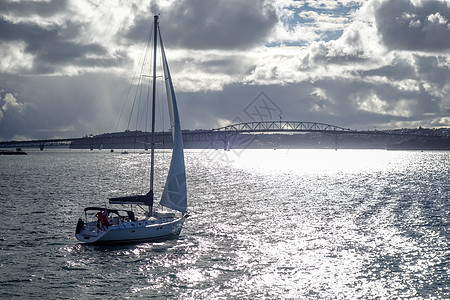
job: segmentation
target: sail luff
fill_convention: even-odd
[[[161,197],[160,204],[178,211],[185,213],[187,209],[187,198],[186,179],[184,157],[182,134],[175,94],[162,41],[161,34],[159,33],[162,58],[165,81],[171,126],[172,130],[173,146],[172,158],[163,193]]]

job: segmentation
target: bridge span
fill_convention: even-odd
[[[252,122],[248,122],[233,124],[215,129],[212,131],[223,132],[287,132],[285,131],[292,132],[345,132],[347,133],[352,131],[351,129],[345,128],[340,127],[323,123],[311,122],[289,121],[283,121],[270,121]]]
[[[354,148],[386,149],[388,145],[403,143],[416,140],[428,144],[444,143],[446,148],[450,148],[448,135],[437,135],[433,129],[404,130],[387,130],[359,131],[328,124],[316,122],[286,121],[277,121],[245,122],[208,130],[183,130],[183,140],[186,148],[204,149],[209,148],[218,149],[223,148],[227,149],[256,148],[311,148],[315,149],[324,148]],[[6,141],[0,142],[0,148],[11,147],[44,147],[70,145],[70,148],[83,149],[147,149],[153,142],[156,148],[170,148],[172,144],[172,137],[170,132],[157,132],[152,140],[151,133],[140,131],[127,131],[123,132],[108,133],[80,138],[48,139],[20,141]]]
[[[219,140],[224,141],[228,140],[227,136],[234,135],[241,133],[272,133],[276,132],[280,133],[287,132],[311,132],[348,133],[353,132],[349,129],[323,123],[313,122],[289,121],[262,121],[260,122],[247,122],[232,124],[223,127],[207,130],[202,129],[196,130],[183,130],[183,139],[188,142],[202,141],[211,140],[209,141]],[[0,147],[21,147],[59,145],[66,143],[71,143],[98,144],[95,142],[101,140],[106,148],[107,139],[114,139],[120,142],[125,142],[124,139],[131,138],[136,142],[143,144],[147,144],[151,143],[151,134],[147,132],[137,131],[127,131],[125,132],[109,133],[92,136],[92,135],[80,138],[65,138],[13,141],[0,141]],[[155,136],[155,143],[169,142],[171,136],[170,132],[157,132]]]

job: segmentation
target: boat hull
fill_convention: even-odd
[[[98,228],[96,222],[90,222],[80,227],[77,231],[75,235],[78,240],[85,243],[96,244],[134,243],[138,242],[159,240],[163,239],[167,239],[178,236],[180,234],[184,221],[184,217],[178,218],[169,218],[151,219],[138,221],[120,222],[104,228]]]

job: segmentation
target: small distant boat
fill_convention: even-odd
[[[28,154],[21,149],[23,148],[17,148],[14,150],[0,150],[0,155],[26,155]]]
[[[155,93],[157,41],[159,37],[169,111],[172,130],[173,148],[171,161],[167,177],[159,204],[174,211],[153,211],[154,193],[154,169],[155,147],[153,142],[151,146],[150,191],[146,194],[120,197],[108,199],[110,204],[134,205],[145,210],[145,216],[139,220],[132,209],[128,210],[102,207],[96,206],[84,208],[84,213],[77,223],[75,235],[79,241],[89,243],[128,243],[166,239],[178,236],[182,229],[184,222],[187,217],[187,192],[183,145],[181,127],[175,95],[159,29],[158,16],[154,16],[154,39],[153,84],[152,141],[155,133]]]

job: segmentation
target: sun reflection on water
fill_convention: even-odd
[[[344,298],[355,298],[369,296],[387,298],[395,294],[399,296],[418,296],[417,283],[423,281],[418,267],[427,268],[430,264],[429,258],[418,256],[422,246],[414,239],[405,234],[405,229],[410,230],[408,223],[414,223],[419,212],[411,190],[419,188],[417,179],[430,171],[416,158],[423,154],[412,152],[393,152],[374,150],[249,150],[241,153],[238,158],[227,164],[216,162],[221,172],[220,192],[226,211],[218,213],[227,216],[219,220],[215,217],[214,235],[216,243],[224,242],[230,249],[228,253],[228,267],[240,280],[232,280],[234,288],[242,293],[228,295],[246,296],[245,290],[264,291],[265,297],[281,297]],[[210,251],[218,252],[217,244],[208,246]],[[405,218],[408,213],[413,216]]]
[[[239,168],[264,172],[281,172],[308,173],[306,174],[329,172],[329,173],[344,172],[352,173],[363,172],[371,172],[391,169],[397,166],[405,166],[405,162],[413,158],[403,152],[390,152],[382,150],[296,150],[278,149],[280,150],[246,150],[232,162],[233,166]]]
[[[69,172],[62,166],[54,167],[57,176],[46,170],[45,180],[65,190],[29,186],[27,190],[39,193],[58,220],[43,218],[43,214],[31,213],[26,215],[32,222],[16,223],[17,227],[4,232],[2,265],[16,267],[2,269],[8,277],[18,278],[13,270],[29,270],[20,283],[5,279],[2,287],[30,287],[23,295],[43,297],[53,290],[56,298],[100,298],[106,295],[115,298],[250,299],[331,299],[450,298],[448,285],[450,204],[449,168],[450,158],[448,152],[397,152],[365,150],[278,150],[244,150],[228,161],[208,160],[201,150],[187,150],[189,216],[179,238],[169,241],[112,247],[90,246],[67,242],[73,235],[74,220],[67,221],[67,211],[75,211],[75,206],[90,205],[92,192],[86,188],[85,180],[70,180],[58,185],[62,172]],[[140,186],[132,174],[142,173],[148,161],[148,155],[91,154],[82,155],[83,163],[76,164],[70,178],[84,177],[103,194],[134,190]],[[27,198],[19,207],[32,212],[44,210],[42,201],[31,201]],[[12,204],[21,199],[16,193],[3,213],[10,214]],[[22,181],[25,186],[37,177],[45,175],[37,174]],[[58,230],[49,230],[48,223],[59,223]],[[26,163],[20,167],[33,175]],[[157,165],[157,171],[165,170],[163,165]]]

